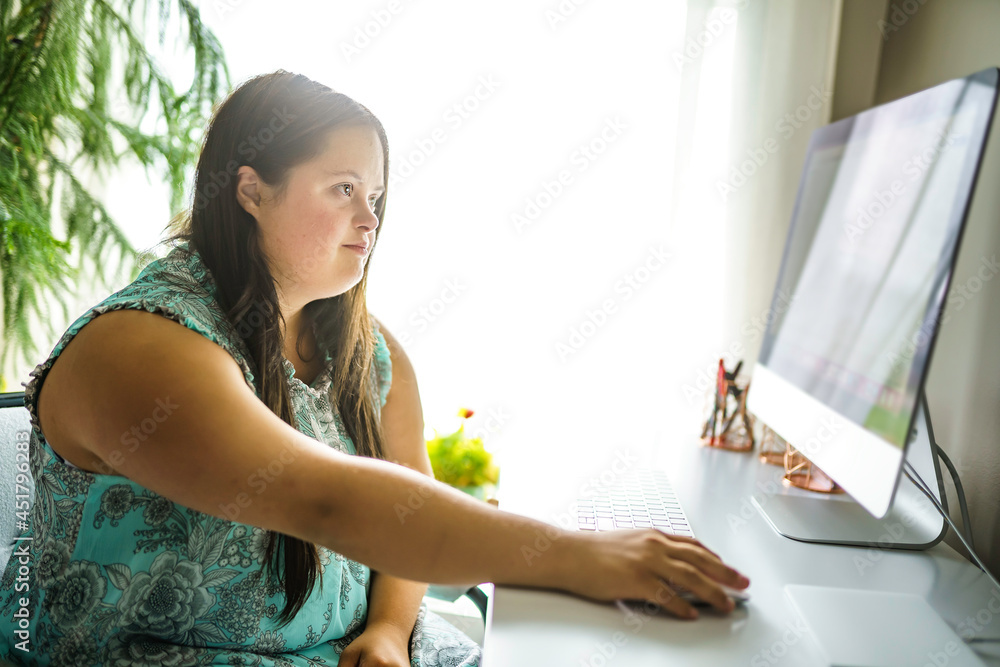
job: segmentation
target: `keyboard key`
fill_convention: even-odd
[[[654,527],[668,534],[693,536],[685,514],[670,485],[668,476],[662,472],[648,469],[640,469],[627,472],[608,487],[600,488],[591,497],[577,500],[577,517],[582,530],[606,530]]]

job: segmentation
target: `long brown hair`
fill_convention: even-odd
[[[254,366],[258,397],[282,420],[296,427],[283,360],[283,321],[274,280],[259,243],[257,221],[236,200],[236,172],[241,165],[251,166],[265,183],[275,188],[279,199],[287,189],[288,170],[319,155],[331,130],[344,125],[366,124],[376,130],[382,144],[385,193],[378,199],[375,212],[379,222],[375,241],[382,228],[388,185],[388,142],[382,125],[367,108],[345,95],[298,74],[280,70],[244,81],[214,112],[197,165],[192,207],[176,216],[167,228],[175,231],[163,243],[186,241],[198,252],[218,285],[218,302],[248,346]],[[304,308],[303,323],[295,344],[298,352],[311,325],[318,355],[329,354],[332,360],[331,405],[335,405],[359,455],[384,459],[384,436],[378,415],[378,395],[371,376],[375,342],[366,305],[369,254],[361,281],[343,294],[311,302]],[[270,530],[265,559],[272,576],[276,572],[279,549],[284,552],[284,586],[287,604],[278,619],[282,625],[290,621],[301,608],[314,585],[320,564],[316,544]]]

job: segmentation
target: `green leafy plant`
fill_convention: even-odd
[[[135,279],[143,267],[155,258],[150,252],[135,250],[103,204],[85,185],[84,168],[104,178],[128,154],[170,185],[170,209],[175,212],[183,206],[187,171],[195,166],[205,128],[215,104],[231,86],[222,46],[202,21],[197,3],[187,0],[131,0],[0,0],[0,307],[0,371],[12,362],[35,363],[40,338],[54,338],[50,308],[61,307],[63,319],[70,319],[67,304],[84,278],[110,288]],[[158,11],[160,47],[164,45],[172,7],[177,7],[184,40],[194,51],[193,80],[188,90],[178,90],[147,48],[145,32],[148,11]],[[57,213],[65,225],[65,239],[57,238],[52,223]]]
[[[491,454],[484,449],[481,438],[466,438],[464,431],[465,419],[473,415],[473,411],[463,408],[458,415],[463,417],[463,422],[455,432],[442,436],[435,431],[435,437],[426,442],[435,478],[445,483],[458,488],[479,487],[489,484],[496,484],[499,476],[499,470],[493,462]]]

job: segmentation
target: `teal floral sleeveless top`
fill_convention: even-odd
[[[37,397],[48,370],[72,338],[93,318],[116,309],[141,309],[168,317],[221,345],[239,364],[248,385],[256,392],[251,358],[241,337],[219,307],[211,274],[196,251],[183,243],[146,267],[135,281],[90,309],[70,326],[45,362],[35,368],[25,386],[25,403],[30,415],[29,466],[36,487],[28,525],[0,579],[0,658],[17,665],[154,667],[196,665],[337,666],[341,652],[364,629],[371,573],[368,567],[319,545],[321,575],[295,618],[279,628],[276,615],[286,605],[283,586],[264,565],[268,534],[258,527],[205,514],[174,502],[122,476],[85,471],[63,460],[46,442],[37,417]],[[295,376],[292,362],[284,360],[298,430],[345,453],[357,453],[329,393],[332,380],[330,365],[308,386]],[[479,665],[482,650],[466,636],[422,605],[410,642],[411,667]],[[389,351],[375,321],[371,319],[376,345],[371,371],[379,412],[386,401],[392,377]],[[277,572],[285,571],[280,551]],[[27,578],[18,574],[27,560]]]

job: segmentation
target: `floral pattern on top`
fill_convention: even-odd
[[[365,628],[371,577],[370,568],[320,545],[320,575],[302,608],[289,624],[278,626],[276,617],[285,604],[284,586],[264,568],[268,532],[238,521],[240,508],[234,503],[222,508],[226,520],[180,505],[125,477],[83,470],[63,460],[46,442],[37,417],[37,395],[50,368],[71,339],[92,319],[111,310],[140,309],[161,314],[207,337],[225,349],[240,366],[246,383],[255,391],[252,360],[243,341],[217,303],[215,282],[197,252],[183,243],[144,268],[136,280],[87,311],[68,328],[46,361],[35,368],[25,386],[25,402],[30,416],[29,463],[35,486],[28,526],[0,578],[0,657],[15,665],[150,667],[202,665],[337,666],[341,652]],[[331,381],[330,365],[309,385],[294,377],[294,365],[284,359],[298,431],[352,456],[357,452],[329,395]],[[453,626],[421,605],[410,641],[411,667],[479,665],[482,649]],[[376,345],[371,371],[379,411],[385,405],[392,377],[389,350],[375,320],[371,318]],[[278,572],[284,572],[283,556],[279,553]],[[159,407],[169,411],[169,398]],[[13,615],[25,608],[26,617]]]

